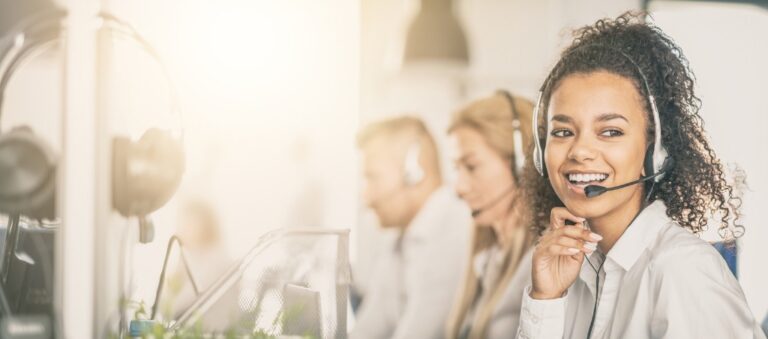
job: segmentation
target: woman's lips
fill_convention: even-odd
[[[577,194],[583,196],[585,195],[584,191],[584,187],[585,187],[589,184],[585,184],[581,185],[582,184],[577,185],[567,180],[565,180],[568,190]]]
[[[585,196],[584,188],[591,185],[598,185],[603,186],[606,181],[611,176],[605,177],[607,178],[600,181],[581,182],[577,184],[578,183],[571,182],[565,174],[563,178],[566,185],[567,189],[572,192],[582,197],[586,197]]]

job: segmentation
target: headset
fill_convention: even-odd
[[[56,157],[52,149],[45,140],[40,138],[27,126],[13,127],[9,132],[0,134],[0,213],[23,215],[36,220],[46,219],[50,220],[55,218],[55,195]],[[49,29],[35,25],[28,25],[26,21],[21,24],[26,27],[18,33],[6,36],[0,43],[0,105],[0,119],[2,112],[7,85],[15,69],[19,67],[25,56],[31,54],[32,50],[24,47],[31,41],[47,38],[51,33]]]
[[[425,172],[420,163],[421,147],[419,140],[415,141],[409,146],[404,159],[403,170],[404,175],[403,180],[406,187],[412,187],[417,185],[423,181],[425,176]]]
[[[592,198],[606,192],[653,179],[653,184],[658,183],[672,165],[673,160],[669,155],[661,140],[662,129],[657,106],[646,76],[636,61],[623,51],[610,47],[598,44],[587,44],[578,46],[564,54],[550,72],[539,90],[532,121],[532,130],[534,138],[534,166],[540,175],[546,177],[547,173],[544,158],[545,145],[546,139],[541,138],[539,132],[539,116],[542,109],[542,101],[544,94],[551,84],[555,71],[561,66],[562,62],[575,52],[588,48],[601,48],[614,52],[632,64],[642,79],[642,85],[646,92],[646,96],[653,115],[654,133],[654,140],[649,145],[645,155],[643,167],[646,175],[637,180],[609,188],[597,185],[590,185],[585,188],[586,197]],[[648,197],[650,197],[651,189],[649,189]]]
[[[519,110],[518,112],[514,96],[509,91],[501,89],[497,90],[497,94],[501,95],[509,104],[512,116],[513,138],[514,153],[511,160],[512,162],[512,170],[516,181],[519,181],[518,177],[522,172],[526,160],[521,129],[522,123],[521,125]],[[522,159],[518,159],[518,157],[522,157]]]
[[[525,156],[523,144],[523,138],[521,128],[520,115],[515,103],[514,96],[507,90],[500,89],[496,91],[496,94],[504,97],[510,107],[512,118],[514,153],[511,160],[511,169],[515,183],[519,183],[519,177],[522,173],[523,167],[525,163]],[[510,185],[507,189],[490,201],[481,207],[471,211],[471,216],[475,218],[499,203],[509,194],[513,192],[514,185]],[[522,161],[518,157],[523,157]]]
[[[137,142],[123,136],[114,137],[112,141],[111,183],[112,191],[112,207],[124,217],[138,217],[140,226],[140,241],[147,243],[153,239],[153,227],[147,216],[165,205],[177,190],[185,169],[185,157],[183,149],[183,126],[178,98],[165,64],[149,43],[130,25],[107,13],[99,13],[100,28],[112,34],[123,36],[134,42],[161,66],[168,85],[171,99],[171,113],[175,114],[179,122],[180,136],[174,136],[172,132],[154,128],[148,129]],[[50,148],[27,128],[18,128],[0,136],[0,213],[23,213],[33,218],[52,218],[56,216],[54,199],[55,193],[56,160]],[[9,47],[0,50],[0,117],[7,85],[15,72],[29,56],[45,47],[59,42],[66,30],[62,23],[67,13],[61,9],[35,16],[25,21],[4,41]]]

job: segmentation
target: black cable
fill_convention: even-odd
[[[585,258],[596,274],[595,295],[595,301],[589,327],[586,339],[590,339],[593,330],[598,303],[600,296],[600,286],[599,288],[600,279],[599,275],[607,258],[606,256],[596,270],[594,266],[585,254]]]
[[[5,256],[3,259],[2,276],[5,277],[10,261],[5,259],[7,258],[10,259],[10,255],[13,255],[13,250],[9,252],[8,249],[9,246],[16,246],[8,242],[12,241],[10,231],[14,228],[18,228],[19,219],[19,215],[13,215],[9,217],[9,218],[6,236],[6,245]],[[5,279],[3,278],[0,282],[0,309],[5,317],[10,317],[12,314],[12,310],[8,302],[5,289]]]
[[[9,215],[6,233],[5,246],[3,256],[3,262],[0,274],[3,285],[7,284],[8,275],[10,271],[10,263],[18,245],[18,242],[20,218],[20,214]]]
[[[599,290],[599,273],[603,266],[607,260],[607,253],[604,257],[603,260],[597,270],[585,254],[585,259],[596,273],[595,298],[595,302],[592,316],[590,322],[586,339],[590,339],[593,329],[599,297],[600,297]],[[617,239],[621,239],[621,238],[626,231],[634,222],[637,218],[647,206],[643,206],[633,218],[630,222],[628,226],[623,230]],[[588,222],[585,221],[584,226],[586,229],[590,229]]]
[[[195,281],[183,252],[183,243],[175,234],[169,239],[157,288],[154,302],[152,308],[150,320],[154,320],[156,316],[162,291],[164,285],[168,262],[172,248],[174,243],[178,243],[182,264],[189,279],[196,296],[200,294],[197,285]]]

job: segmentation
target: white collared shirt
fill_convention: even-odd
[[[469,210],[449,187],[442,187],[433,193],[407,228],[399,244],[393,244],[390,250],[383,253],[364,299],[350,338],[365,339],[380,339],[443,338],[445,323],[461,278],[470,242],[471,218]]]
[[[600,291],[591,338],[765,338],[747,304],[742,289],[720,255],[712,246],[670,220],[666,215],[666,207],[662,201],[656,201],[642,211],[604,258],[598,252],[588,257],[596,269],[604,259],[604,265],[600,273]],[[562,299],[536,300],[529,297],[530,285],[524,293],[518,338],[586,338],[595,305],[596,272],[585,259],[579,276]]]

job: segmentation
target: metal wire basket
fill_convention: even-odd
[[[170,324],[169,330],[179,332],[192,328],[208,332],[258,337],[346,338],[347,301],[350,276],[348,253],[348,230],[318,229],[287,229],[273,231],[262,236],[253,247],[222,276],[199,296],[186,311]]]

